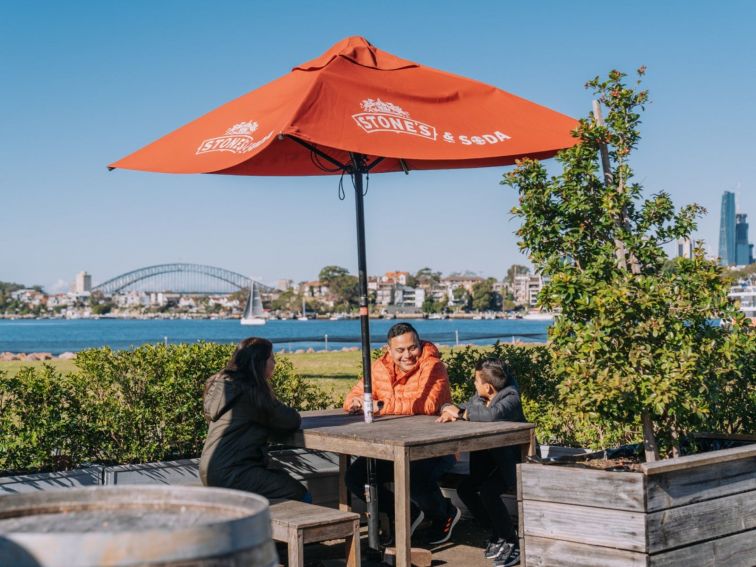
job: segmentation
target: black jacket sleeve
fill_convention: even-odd
[[[507,392],[503,392],[494,399],[490,406],[487,406],[485,401],[478,395],[473,395],[464,407],[467,412],[467,418],[471,421],[483,422],[502,421],[524,421],[522,409],[519,394],[515,389],[511,388]]]
[[[277,400],[274,400],[271,409],[267,412],[268,418],[266,425],[272,429],[280,431],[294,431],[300,428],[301,422],[301,417],[298,411],[284,404]]]

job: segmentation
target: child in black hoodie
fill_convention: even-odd
[[[519,447],[501,447],[487,450],[472,452],[470,456],[470,475],[462,481],[457,490],[459,496],[479,523],[492,530],[485,553],[486,558],[494,560],[494,567],[508,567],[519,564],[519,544],[513,524],[501,497],[510,487],[516,486],[515,464],[520,461]],[[442,408],[438,422],[462,420],[487,422],[494,421],[525,421],[520,400],[518,385],[511,369],[504,361],[494,358],[489,358],[480,361],[476,366],[475,377],[475,393],[466,404],[458,406],[449,403]]]

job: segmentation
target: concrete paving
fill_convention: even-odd
[[[473,520],[463,518],[455,528],[452,539],[447,543],[434,547],[430,547],[422,543],[422,533],[418,534],[418,542],[413,542],[416,547],[423,547],[432,551],[433,567],[445,566],[452,567],[491,567],[492,562],[484,558],[483,553],[488,533],[477,526]],[[334,541],[321,544],[309,544],[304,547],[305,567],[341,567],[345,565],[343,541]],[[363,560],[361,564],[365,567],[384,567],[385,563],[365,560],[367,545],[367,529],[363,526],[361,533],[361,537]],[[279,554],[283,562],[286,556],[285,546],[279,546]]]

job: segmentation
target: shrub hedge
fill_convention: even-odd
[[[207,430],[201,411],[204,380],[224,366],[235,345],[197,344],[143,346],[133,351],[114,351],[106,347],[79,352],[76,371],[63,373],[49,365],[22,368],[14,378],[0,370],[0,473],[64,470],[90,463],[108,464],[146,462],[198,456]],[[499,356],[510,363],[519,382],[526,418],[536,424],[538,440],[543,443],[600,448],[641,441],[640,423],[621,425],[598,417],[579,414],[561,402],[549,348],[544,345],[497,344],[490,347],[461,347],[442,354],[449,372],[454,401],[466,400],[474,391],[472,378],[477,361],[484,356]],[[717,397],[706,428],[712,432],[751,433],[756,426],[756,396],[753,377],[756,357],[752,348],[740,353],[739,370]],[[279,355],[272,386],[282,401],[301,410],[334,407],[341,403],[329,392],[325,392],[296,374],[290,361]]]
[[[49,365],[22,368],[14,378],[0,371],[0,473],[65,470],[87,463],[114,464],[145,462],[193,457],[200,453],[207,429],[202,415],[202,393],[205,380],[224,366],[236,346],[208,343],[172,345],[146,345],[131,351],[114,351],[108,348],[92,349],[80,352],[76,360],[78,371],[62,373]],[[279,355],[272,384],[280,400],[299,409],[323,409],[337,404],[331,394],[320,390],[296,374],[290,361]]]

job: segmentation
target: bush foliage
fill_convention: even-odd
[[[77,356],[78,371],[63,373],[49,365],[22,368],[14,378],[0,370],[0,473],[64,470],[90,463],[108,464],[146,462],[198,456],[207,430],[201,409],[204,380],[224,366],[234,346],[203,343],[190,345],[144,346],[132,351],[113,351],[107,348],[87,350]],[[536,424],[539,443],[600,448],[641,441],[639,423],[619,423],[600,416],[583,417],[564,404],[560,394],[561,383],[551,347],[545,345],[497,344],[491,347],[461,347],[442,354],[448,369],[454,402],[466,400],[473,392],[474,365],[483,357],[496,356],[511,364],[520,387],[526,419]],[[753,431],[756,426],[754,390],[752,384],[756,362],[754,344],[738,353],[733,365],[740,369],[723,381],[699,429],[734,433]],[[272,383],[278,398],[297,409],[322,409],[336,406],[340,402],[296,374],[290,361],[279,355]]]
[[[695,203],[676,210],[670,196],[663,191],[648,196],[634,178],[628,159],[640,141],[640,115],[649,95],[628,82],[624,73],[613,70],[605,80],[596,78],[587,84],[608,112],[606,126],[593,117],[581,120],[574,134],[580,142],[557,156],[562,172],[551,176],[540,162],[523,158],[503,182],[519,191],[519,204],[512,212],[524,222],[518,232],[521,250],[527,251],[537,270],[550,279],[538,297],[541,307],[562,311],[549,331],[553,373],[559,377],[558,397],[574,420],[614,424],[611,430],[643,431],[647,458],[658,458],[657,440],[662,453],[677,455],[684,435],[713,425],[726,429],[753,426],[754,382],[753,378],[754,336],[744,316],[727,297],[728,287],[716,262],[706,259],[700,242],[692,259],[680,259],[675,270],[666,270],[666,243],[690,236],[703,209]]]
[[[202,393],[205,380],[224,366],[235,346],[199,342],[195,344],[143,346],[133,351],[114,351],[108,348],[85,350],[76,357],[78,371],[66,373],[59,372],[49,365],[22,368],[14,378],[0,371],[0,472],[63,470],[89,463],[111,464],[146,462],[198,456],[207,431],[202,412]],[[277,395],[284,403],[303,410],[333,407],[337,401],[296,374],[290,361],[279,356],[272,382]]]

